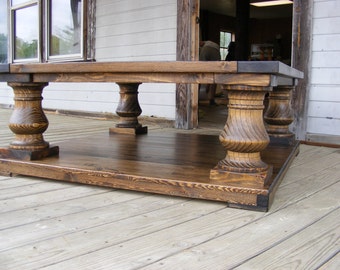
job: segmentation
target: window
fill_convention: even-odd
[[[234,39],[234,37],[232,33],[224,31],[220,31],[220,49],[221,59],[224,60],[225,60],[228,53],[228,47],[231,41],[232,42]]]
[[[9,1],[1,0],[0,1],[9,3],[10,19],[10,31],[11,35],[10,44],[10,58],[12,62],[38,62],[57,61],[80,60],[85,60],[92,57],[87,52],[87,46],[92,46],[93,39],[88,41],[87,31],[90,30],[91,34],[94,26],[91,23],[91,30],[87,25],[87,17],[90,16],[89,20],[93,23],[94,9],[95,5],[93,0],[13,0]],[[0,36],[2,42],[2,21],[0,21]]]
[[[47,32],[48,40],[47,53],[48,59],[54,59],[70,57],[82,58],[83,52],[83,37],[82,33],[83,25],[83,0],[50,0],[48,3],[48,23]]]
[[[12,0],[11,13],[12,37],[12,49],[13,61],[16,62],[17,60],[22,61],[39,61],[39,35],[40,31],[39,18],[39,6],[38,1],[26,1]]]
[[[8,30],[7,23],[8,25],[7,8],[7,0],[0,0],[0,48],[0,64],[3,63],[7,63],[8,61]]]

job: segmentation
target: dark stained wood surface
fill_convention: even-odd
[[[216,72],[231,73],[237,72],[237,62],[231,62],[219,61],[213,62],[191,61],[156,61],[144,62],[79,62],[57,63],[47,63],[25,64],[10,64],[10,73],[86,73],[90,72],[97,73],[212,73]]]
[[[265,94],[277,86],[279,77],[290,77],[288,85],[293,86],[296,79],[301,77],[302,73],[279,62],[223,62],[176,61],[174,62],[123,62],[89,63],[16,64],[10,66],[10,74],[3,74],[15,78],[22,75],[29,76],[31,82],[8,83],[14,90],[15,107],[10,122],[10,128],[15,134],[15,139],[9,146],[10,151],[2,149],[3,166],[0,171],[5,174],[16,173],[54,179],[173,195],[222,201],[247,208],[252,207],[262,210],[268,210],[271,200],[267,189],[275,190],[270,183],[279,183],[275,176],[281,168],[285,172],[285,166],[292,158],[291,152],[296,152],[298,148],[293,139],[290,144],[283,144],[288,150],[287,154],[278,153],[267,161],[261,157],[261,152],[266,151],[270,140],[263,122],[263,102]],[[114,157],[105,151],[111,147],[111,143],[99,137],[94,149],[100,149],[99,153],[93,155],[91,149],[78,155],[75,148],[72,156],[65,164],[55,166],[45,162],[56,160],[58,165],[63,160],[56,157],[43,159],[39,162],[17,162],[10,159],[18,157],[16,153],[11,157],[13,151],[23,151],[55,153],[42,136],[49,123],[41,107],[42,90],[49,82],[116,82],[120,87],[120,101],[117,110],[120,120],[116,127],[135,131],[128,134],[138,134],[147,132],[139,123],[137,119],[141,112],[138,100],[138,84],[146,82],[192,83],[220,83],[228,91],[229,113],[225,127],[219,138],[224,148],[216,144],[225,153],[216,161],[215,156],[218,151],[209,146],[201,148],[206,142],[192,138],[173,142],[168,150],[163,145],[153,153],[157,159],[166,158],[164,163],[144,161],[139,154],[143,155],[153,148],[154,140],[147,148],[140,150],[140,143],[136,143],[135,148],[131,148],[137,138],[129,136],[117,141],[118,149],[112,149],[114,153],[124,152],[124,156]],[[285,114],[275,114],[272,131],[274,137],[282,128],[279,122]],[[200,156],[209,156],[208,151],[215,155],[209,159],[208,173],[202,171]],[[75,144],[79,148],[85,147],[88,143],[78,144],[74,139],[66,149],[71,149]],[[162,156],[168,151],[180,154],[183,159],[177,156]],[[274,169],[273,163],[274,158],[278,158],[280,165]],[[280,102],[271,102],[276,107],[280,107]],[[131,154],[132,161],[126,158],[126,153]],[[189,104],[184,104],[183,108],[188,109]],[[191,146],[191,140],[197,143]],[[144,132],[136,132],[142,128]]]
[[[215,265],[223,269],[276,269],[286,265],[297,265],[307,269],[338,269],[340,257],[338,252],[340,203],[338,196],[340,189],[340,149],[300,145],[301,151],[290,167],[279,188],[269,212],[245,211],[229,208],[223,203],[134,192],[22,176],[0,177],[1,207],[0,221],[2,238],[0,255],[2,269],[85,269],[89,267],[93,269],[190,269],[212,269]],[[113,126],[116,121],[105,121],[48,113],[51,126],[45,135],[48,141],[58,142],[72,137],[78,138],[107,131],[107,126]],[[5,147],[11,139],[11,133],[6,127],[12,110],[0,109],[0,144]],[[183,132],[188,134],[201,133],[218,135],[222,124],[208,121],[207,114],[200,123],[200,129]],[[177,131],[152,119],[143,118],[143,122],[153,131],[168,133]],[[214,111],[221,110],[222,106],[208,108]],[[66,126],[70,132],[65,131]]]
[[[289,77],[298,78],[303,78],[304,74],[300,71],[292,68],[281,62],[277,61],[239,61],[237,65],[237,72],[240,73],[267,73],[280,75]]]
[[[234,180],[228,181],[209,180],[210,169],[226,154],[221,147],[217,136],[207,135],[171,133],[155,133],[138,136],[118,134],[112,135],[102,135],[69,141],[60,144],[60,152],[59,157],[51,157],[38,161],[24,161],[5,159],[0,159],[0,172],[7,174],[20,174],[66,181],[133,190],[227,202],[229,206],[267,211],[273,199],[273,195],[283,176],[282,171],[286,170],[298,151],[297,145],[287,146],[272,145],[262,152],[263,160],[273,167],[273,174],[267,186],[259,188],[251,181],[247,182]]]
[[[252,73],[273,74],[298,78],[303,78],[303,73],[284,64],[278,61],[237,61],[239,62],[213,61],[206,62],[198,61],[169,61],[161,62],[153,61],[151,62],[102,62],[98,63],[88,62],[73,63],[75,62],[63,63],[48,63],[26,64],[10,64],[10,73]]]
[[[283,77],[291,77],[290,81],[283,83],[293,85],[294,79],[303,77],[303,73],[280,62],[276,61],[264,61],[252,62],[248,61],[240,62],[231,62],[219,61],[213,62],[191,61],[176,61],[174,62],[111,62],[92,63],[87,62],[75,63],[11,64],[9,73],[0,74],[0,81],[19,82],[85,82],[115,82],[128,83],[141,82],[188,83],[197,84],[201,83],[210,84],[237,84],[257,86],[276,86],[279,82],[278,78]]]

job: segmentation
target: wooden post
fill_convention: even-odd
[[[210,179],[215,180],[222,181],[223,183],[239,181],[245,182],[245,186],[248,185],[255,188],[262,188],[271,177],[271,166],[269,166],[261,160],[260,152],[266,148],[269,143],[269,137],[266,131],[263,120],[263,111],[264,107],[263,103],[266,92],[271,91],[271,87],[256,87],[231,85],[223,86],[224,89],[228,90],[228,118],[225,126],[219,138],[221,143],[227,151],[225,159],[221,160],[217,165],[210,173]]]
[[[293,86],[279,86],[274,88],[274,91],[270,92],[269,97],[269,102],[268,107],[264,115],[264,119],[267,125],[266,126],[267,131],[270,137],[271,141],[275,141],[286,142],[290,143],[295,140],[295,136],[289,129],[289,125],[294,121],[294,116],[291,104],[291,100],[292,92],[295,87]]]
[[[28,160],[41,159],[48,156],[59,154],[59,147],[54,147],[50,148],[49,143],[44,140],[43,134],[47,129],[49,124],[41,105],[43,88],[49,84],[47,83],[32,83],[8,83],[8,85],[12,87],[14,91],[14,101],[15,101],[13,113],[9,122],[9,127],[15,135],[15,140],[10,145],[8,149],[0,149],[0,155],[3,157],[7,157]]]
[[[142,112],[138,99],[138,88],[141,83],[117,83],[120,88],[120,100],[116,112],[120,119],[118,123],[115,128],[110,128],[110,133],[116,133],[137,134],[143,134],[147,133],[147,127],[143,127],[138,121],[138,117]]]
[[[295,116],[292,126],[298,140],[305,140],[307,131],[308,109],[308,103],[310,86],[311,74],[310,70],[311,62],[312,26],[313,1],[298,0],[294,0],[293,9],[293,27],[292,34],[293,32],[292,41],[292,67],[304,72],[304,76],[303,80],[299,80],[294,92],[293,93],[293,97],[292,104]]]
[[[199,0],[177,0],[177,14],[181,15],[177,17],[177,52],[176,61],[189,61],[198,60],[199,28]],[[182,83],[176,85],[176,116],[175,127],[181,129],[190,129],[198,127],[198,84],[186,84]]]

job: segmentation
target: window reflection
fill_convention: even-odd
[[[50,56],[80,54],[81,52],[81,28],[82,0],[51,0],[50,5]]]
[[[7,0],[0,0],[0,7],[2,7],[0,10],[0,63],[7,63],[8,61],[8,41],[7,22]]]
[[[38,39],[39,31],[38,26],[39,24],[38,9],[37,5],[32,6],[16,10],[14,14],[15,22],[14,30],[15,32],[14,40],[15,44],[14,57],[16,59],[30,59],[38,57]]]

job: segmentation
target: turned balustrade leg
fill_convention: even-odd
[[[9,122],[9,129],[15,134],[15,138],[10,145],[8,149],[0,149],[0,155],[3,157],[7,157],[27,160],[40,159],[52,155],[57,155],[59,151],[58,147],[54,147],[50,148],[49,143],[44,140],[43,133],[48,129],[48,121],[42,109],[41,103],[42,99],[42,92],[47,83],[8,83],[8,85],[12,87],[14,91],[14,99],[15,103],[13,112]]]
[[[138,117],[142,112],[139,104],[138,97],[138,88],[141,83],[117,83],[120,88],[120,100],[116,112],[119,117],[120,117],[119,122],[114,128],[110,128],[110,133],[117,133],[138,134],[143,134],[147,133],[147,127],[143,127],[138,121]]]
[[[264,119],[266,123],[266,128],[272,142],[273,141],[277,141],[281,143],[291,143],[295,141],[295,136],[289,129],[289,125],[293,122],[294,118],[293,111],[291,105],[291,100],[292,92],[295,86],[279,86],[274,88],[274,91],[269,94],[269,102],[268,107],[264,115]]]
[[[266,131],[263,120],[263,111],[264,107],[263,103],[266,92],[271,91],[270,87],[230,86],[223,86],[228,92],[228,118],[225,126],[219,138],[221,143],[227,151],[225,159],[221,160],[214,169],[211,170],[210,179],[226,182],[232,181],[233,183],[240,181],[246,185],[253,187],[262,187],[266,184],[270,177],[272,172],[272,167],[261,160],[260,152],[266,148],[269,143],[269,137]]]

